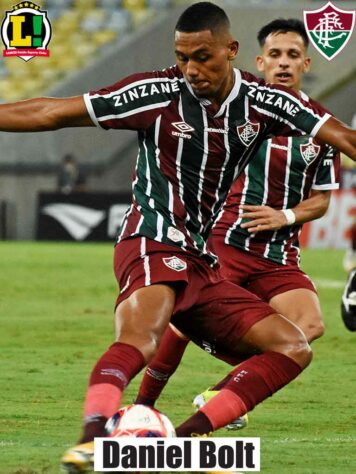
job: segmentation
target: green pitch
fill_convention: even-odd
[[[0,474],[51,474],[59,472],[59,460],[64,450],[76,442],[80,429],[83,397],[89,373],[96,359],[113,340],[113,305],[116,294],[116,285],[112,272],[112,245],[20,243],[0,243],[0,309],[1,319],[0,342],[1,354],[0,389]],[[249,428],[237,433],[241,436],[261,437],[261,472],[265,474],[352,474],[356,472],[356,424],[355,403],[356,381],[356,335],[345,330],[339,315],[339,305],[345,278],[341,263],[343,253],[336,251],[304,251],[304,268],[315,280],[319,289],[326,325],[326,335],[314,344],[314,359],[310,367],[293,383],[251,412]],[[191,412],[191,401],[194,395],[211,385],[228,371],[226,366],[192,346],[188,348],[184,361],[156,406],[170,416],[174,424],[181,423]],[[140,376],[127,389],[125,403],[133,401]],[[230,432],[221,429],[217,436],[231,436]]]

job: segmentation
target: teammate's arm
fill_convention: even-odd
[[[322,141],[334,146],[342,152],[348,156],[354,161],[356,161],[356,131],[349,127],[345,124],[334,117],[330,117],[320,128],[316,134],[316,137]]]
[[[251,233],[255,233],[268,230],[277,230],[285,226],[289,225],[286,216],[281,210],[277,210],[268,206],[242,205],[241,208],[243,211],[242,218],[251,219],[247,222],[241,224],[241,228],[245,228]],[[327,190],[323,191],[316,190],[312,190],[309,198],[304,200],[295,207],[291,209],[296,216],[295,224],[303,224],[305,223],[321,217],[326,213],[329,205],[331,195],[331,191]]]
[[[0,130],[7,132],[30,132],[47,131],[70,127],[74,127],[95,126],[88,113],[84,100],[82,96],[65,98],[42,98],[26,100],[10,104],[6,104],[0,105]]]

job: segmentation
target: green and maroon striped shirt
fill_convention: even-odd
[[[223,237],[226,243],[252,254],[262,256],[280,264],[300,264],[300,252],[298,238],[302,229],[302,225],[286,226],[276,231],[267,231],[254,234],[250,234],[247,229],[241,228],[241,223],[246,222],[239,215],[240,204],[266,205],[276,209],[283,209],[292,208],[309,197],[311,190],[333,190],[339,188],[339,180],[340,160],[339,153],[329,146],[320,144],[314,138],[304,137],[274,137],[263,142],[256,154],[233,185],[212,231],[213,236]]]
[[[162,71],[135,74],[109,87],[88,93],[84,97],[88,111],[94,123],[106,129],[129,129],[137,131],[139,148],[136,168],[133,179],[133,200],[121,226],[119,240],[139,235],[203,255],[212,263],[217,259],[206,249],[206,239],[234,180],[243,170],[263,140],[273,135],[289,135],[299,130],[314,135],[330,115],[317,109],[284,87],[270,85],[248,73],[235,69],[235,84],[229,95],[221,106],[218,112],[213,111],[208,100],[197,98],[178,68],[174,66]]]

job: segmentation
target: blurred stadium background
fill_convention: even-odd
[[[47,11],[52,27],[49,58],[34,58],[27,62],[17,58],[0,58],[0,101],[5,102],[45,95],[54,96],[75,95],[110,84],[135,71],[158,69],[174,63],[172,32],[179,12],[190,2],[169,0],[44,0],[37,3]],[[98,130],[79,129],[37,134],[0,134],[0,239],[17,239],[53,238],[52,233],[46,233],[46,229],[58,230],[59,223],[48,216],[44,219],[43,202],[39,203],[39,193],[56,192],[58,171],[64,155],[71,154],[76,158],[85,174],[88,193],[78,201],[67,196],[59,197],[59,202],[72,202],[99,210],[104,190],[109,200],[103,205],[101,224],[110,227],[104,238],[112,239],[129,196],[131,175],[136,155],[136,135],[131,132],[105,132]],[[356,32],[337,58],[329,62],[310,46],[310,54],[313,60],[312,72],[304,78],[304,91],[319,100],[342,120],[350,124],[356,112]],[[228,0],[217,2],[225,7],[232,21],[233,31],[242,46],[235,66],[255,72],[254,56],[259,52],[255,34],[263,24],[277,17],[303,17],[303,9],[312,10],[324,5],[325,1],[269,0]],[[306,229],[303,243],[321,247],[346,247],[354,199],[351,189],[356,183],[354,171],[346,168],[344,177],[345,191],[335,195],[328,216]],[[102,234],[92,227],[86,232],[73,235],[65,229],[57,233],[58,238],[100,240]],[[16,2],[8,0],[0,0],[0,15],[4,15]],[[356,1],[334,1],[336,6],[349,10],[355,9]],[[58,198],[51,196],[44,203],[58,202]],[[109,203],[119,202],[114,211]],[[109,212],[116,217],[108,223]],[[108,196],[119,191],[123,196]],[[99,198],[90,196],[101,192]]]

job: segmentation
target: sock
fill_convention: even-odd
[[[281,353],[273,352],[265,352],[267,353],[252,357],[238,366],[231,374],[231,377],[222,390],[205,405],[194,415],[177,428],[177,436],[191,436],[192,432],[202,434],[222,427],[251,410],[258,404],[270,396],[298,376],[302,369],[295,361]],[[206,417],[198,416],[198,412]],[[210,429],[206,420],[206,418],[210,423]]]
[[[223,389],[206,404],[200,410],[209,420],[213,428],[213,431],[228,424],[240,416],[244,415],[247,411],[246,406],[239,396],[230,390]]]
[[[234,371],[231,371],[228,375],[214,386],[210,389],[213,391],[218,391],[222,389],[227,383],[231,378]]]
[[[183,338],[178,335],[168,326],[161,340],[158,351],[147,368],[140,386],[138,395],[135,402],[138,403],[153,406],[167,383],[170,377],[176,370],[181,360],[187,345],[189,343],[189,339]]]
[[[233,392],[240,397],[246,407],[247,411],[251,411],[256,405],[272,395],[299,375],[302,371],[301,367],[292,359],[284,354],[270,351],[253,357],[239,365],[233,373],[231,378],[224,388]],[[244,413],[237,413],[235,418],[240,416]],[[214,399],[220,395],[218,393]]]
[[[198,435],[208,434],[213,431],[213,427],[208,417],[200,410],[199,410],[187,420],[178,427],[176,429],[176,433],[177,437],[190,437],[195,434]]]
[[[133,346],[116,341],[99,360],[93,370],[89,381],[89,385],[84,406],[84,423],[83,435],[80,441],[82,443],[93,440],[95,436],[103,436],[105,422],[110,417],[118,410],[120,403],[123,390],[134,376],[140,371],[145,364],[143,356],[139,350]]]

